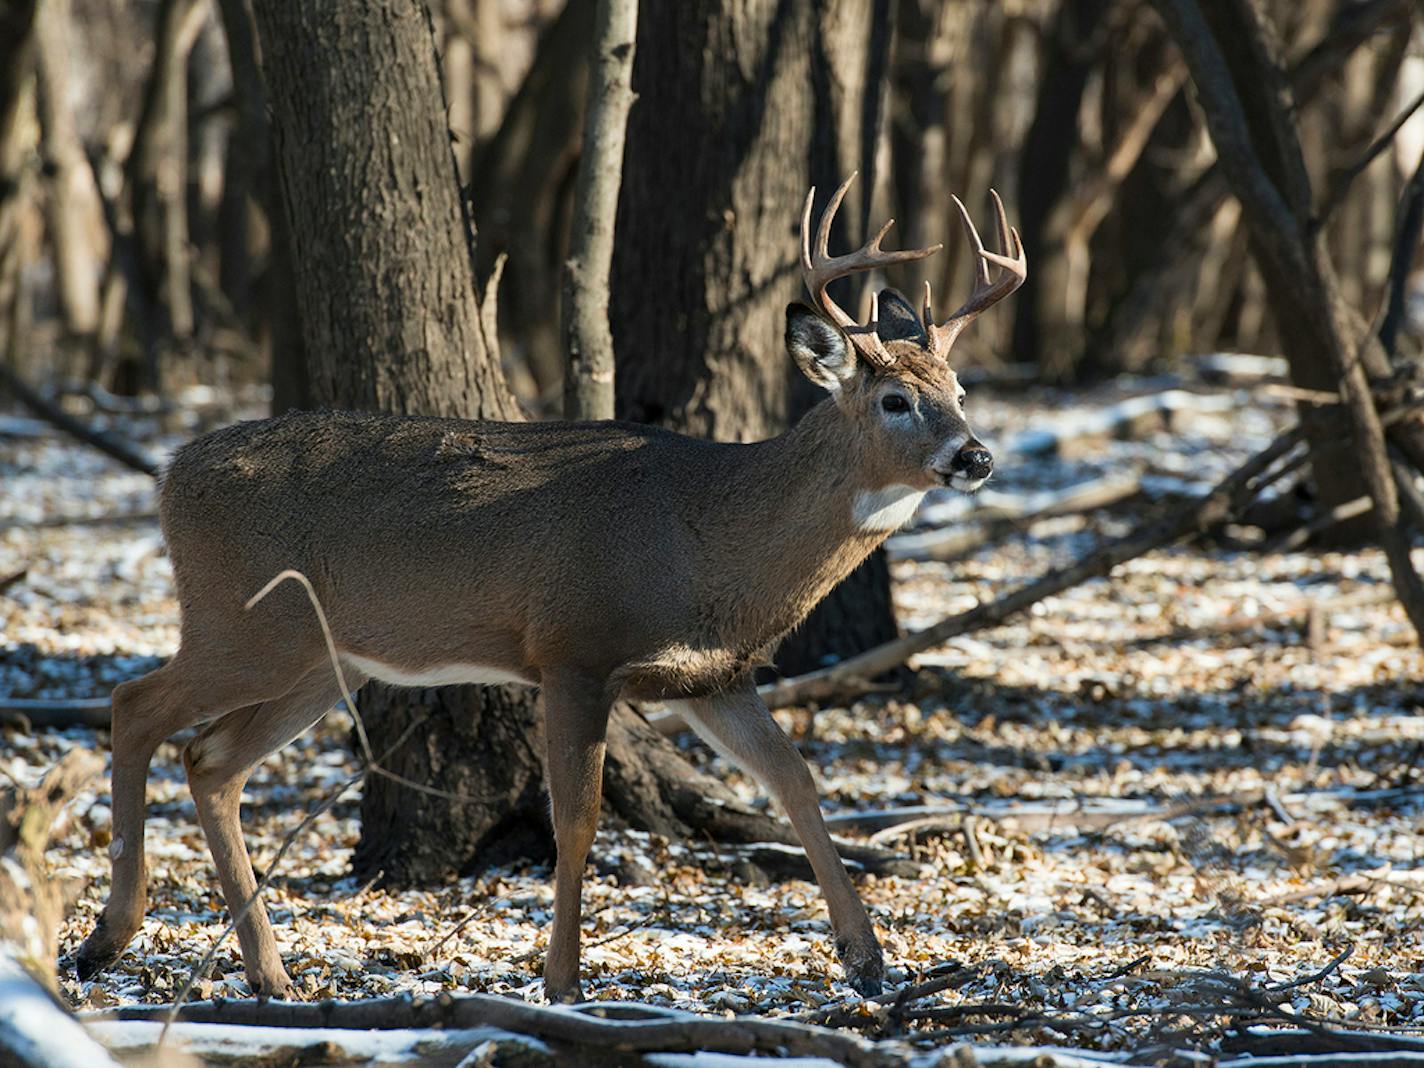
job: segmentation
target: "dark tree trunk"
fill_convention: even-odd
[[[482,326],[465,215],[458,187],[428,17],[418,0],[370,6],[343,0],[290,4],[280,0],[257,0],[256,11],[281,185],[313,401],[330,406],[496,419],[518,418],[491,341]],[[529,691],[471,688],[398,691],[372,685],[361,695],[372,746],[379,758],[409,731],[409,737],[380,762],[401,775],[476,799],[453,810],[451,802],[414,793],[382,777],[368,780],[362,800],[362,837],[355,856],[356,870],[401,884],[438,878],[467,866],[478,850],[495,855],[512,832],[522,850],[529,830],[544,825],[534,701]],[[391,546],[391,552],[419,553],[419,545]]]
[[[1313,195],[1295,127],[1294,98],[1280,55],[1280,44],[1258,0],[1251,0],[1251,7],[1234,4],[1205,4],[1200,6],[1238,92],[1251,145],[1265,175],[1280,197],[1300,235],[1299,249],[1321,260],[1328,260],[1323,235],[1311,234]],[[1297,285],[1297,279],[1281,267],[1281,250],[1263,247],[1258,232],[1251,237],[1265,284],[1266,295],[1295,386],[1331,393],[1341,389],[1340,373],[1331,348],[1338,341],[1332,330],[1322,328],[1322,316],[1332,314],[1348,321],[1359,318],[1345,305],[1331,270],[1325,278],[1318,264],[1301,272],[1311,282],[1308,290]],[[1355,451],[1335,448],[1335,437],[1313,429],[1310,434],[1314,482],[1322,510],[1330,510],[1359,496],[1363,485]],[[1368,536],[1376,522],[1366,513],[1335,525],[1327,536],[1337,544],[1355,543]],[[1368,373],[1383,378],[1389,368],[1368,344],[1361,346],[1360,357]],[[1355,322],[1354,339],[1366,335],[1362,323]]]
[[[274,415],[312,405],[297,305],[286,218],[275,173],[265,91],[259,66],[255,28],[248,0],[221,0],[219,5],[231,68],[237,119],[227,160],[219,218],[220,282],[236,312],[252,323],[269,354]],[[267,221],[266,265],[260,277],[253,274],[257,238],[252,209],[259,207]]]
[[[478,266],[488,273],[499,254],[507,254],[501,315],[507,337],[518,338],[533,379],[533,391],[542,397],[561,399],[564,359],[559,329],[561,267],[567,254],[569,202],[579,150],[587,82],[584,69],[594,29],[595,0],[570,0],[542,34],[532,65],[508,107],[496,133],[474,153],[475,216],[480,240]]]
[[[1107,13],[1108,0],[1065,0],[1058,10],[1047,37],[1033,120],[1025,139],[1019,173],[1019,224],[1025,247],[1034,250],[1034,267],[1015,302],[1012,350],[1016,359],[1037,363],[1049,376],[1064,377],[1073,370],[1064,357],[1073,350],[1063,335],[1082,325],[1066,323],[1063,302],[1067,284],[1062,234],[1052,233],[1049,223],[1061,200],[1069,194],[1069,165],[1081,142],[1078,117],[1089,74],[1102,59],[1101,48],[1089,47],[1092,40],[1106,40],[1101,25]]]
[[[493,294],[477,300],[469,234],[450,143],[429,20],[418,0],[399,0],[374,8],[352,0],[319,0],[294,6],[282,0],[255,0],[264,74],[271,103],[277,169],[290,229],[290,246],[314,400],[332,406],[496,419],[520,417],[502,375],[493,328]],[[531,693],[521,689],[396,690],[373,686],[363,692],[363,709],[373,750],[385,768],[463,798],[460,802],[413,791],[382,777],[368,778],[362,802],[362,836],[353,862],[358,873],[396,883],[428,882],[517,856],[548,857],[552,845],[543,793],[542,732]],[[604,792],[610,807],[635,825],[664,833],[710,833],[722,838],[784,839],[788,828],[738,804],[729,790],[693,769],[635,714],[621,705],[612,717]],[[391,548],[391,552],[419,553],[418,544]]]
[[[634,87],[640,98],[630,117],[611,308],[619,356],[617,393],[620,415],[721,440],[757,440],[779,433],[816,398],[787,357],[782,343],[785,305],[802,296],[797,260],[799,213],[809,185],[819,186],[821,199],[855,168],[862,174],[841,214],[840,246],[863,233],[868,209],[878,192],[874,171],[891,23],[889,4],[826,0],[701,0],[690,4],[648,5],[640,20]],[[803,670],[895,636],[887,567],[879,554],[843,584],[784,645],[778,661],[786,672]]]

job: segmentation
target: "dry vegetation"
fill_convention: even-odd
[[[1424,909],[1421,656],[1398,604],[1372,596],[1389,585],[1380,553],[1255,553],[1219,541],[1158,552],[1040,605],[1015,623],[956,640],[921,657],[909,691],[838,707],[778,712],[818,771],[828,813],[843,829],[903,850],[920,865],[918,876],[866,878],[861,889],[886,942],[892,991],[877,1007],[841,987],[819,894],[809,881],[767,878],[777,858],[695,842],[669,842],[606,823],[585,889],[586,992],[596,1000],[632,1000],[704,1012],[780,1016],[945,1045],[951,1038],[1139,1051],[1240,1049],[1244,1023],[1289,1024],[1291,1013],[1357,1030],[1424,1027]],[[177,615],[147,481],[48,433],[0,439],[0,576],[23,572],[0,600],[0,694],[16,699],[101,697],[175,648]],[[396,893],[355,882],[346,872],[358,829],[354,790],[293,843],[268,894],[280,947],[305,998],[480,990],[539,999],[538,972],[552,900],[547,869],[501,868],[442,887]],[[1040,522],[954,563],[896,564],[901,622],[915,629],[1079,555],[1099,534],[1121,532],[1162,497],[1216,477],[1266,441],[1290,415],[1285,405],[1240,391],[1220,411],[1186,415],[1138,440],[1100,442],[1079,457],[1003,463],[1000,493],[1062,487],[1101,472],[1138,471],[1150,492],[1110,511]],[[228,919],[182,778],[176,743],[160,749],[150,787],[151,911],[116,971],[94,984],[62,983],[77,1007],[171,1001]],[[355,770],[345,716],[339,713],[259,769],[246,793],[245,826],[259,871],[318,801]],[[107,795],[88,792],[51,854],[56,873],[89,882],[59,941],[71,950],[94,921],[107,889]],[[81,728],[33,730],[13,713],[1,729],[0,770],[28,784],[70,748],[103,746],[104,732]],[[1080,420],[1110,396],[975,397],[974,412],[1002,446],[1023,429]],[[195,996],[245,995],[236,942],[228,938]],[[881,828],[865,814],[921,804],[935,817]],[[692,740],[686,746],[750,799],[757,788]],[[158,452],[186,436],[132,423],[126,428]],[[932,994],[896,1008],[895,990],[936,978]],[[97,515],[135,514],[131,523],[74,521]],[[925,511],[942,522],[955,508],[948,501]],[[1319,981],[1282,986],[1325,969]],[[1274,613],[1274,625],[1241,622]]]

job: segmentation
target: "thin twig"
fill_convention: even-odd
[[[1386,130],[1373,141],[1355,162],[1337,174],[1323,205],[1313,221],[1317,228],[1326,226],[1347,195],[1355,179],[1369,167],[1380,154],[1390,147],[1400,130],[1424,104],[1424,92],[1421,92],[1408,104]]]

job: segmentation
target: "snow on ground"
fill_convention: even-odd
[[[828,814],[955,800],[998,804],[1089,797],[1176,803],[1210,795],[1244,798],[1240,811],[1127,821],[1110,827],[978,820],[978,860],[958,825],[887,840],[922,862],[920,878],[863,878],[859,884],[884,939],[893,987],[955,962],[955,982],[932,1006],[999,1001],[1097,1021],[1068,1035],[1039,1024],[1013,1030],[989,1017],[913,1023],[927,1039],[968,1022],[983,1025],[985,1039],[1126,1048],[1181,1038],[1182,1017],[1153,1014],[1209,969],[1265,984],[1299,977],[1351,948],[1349,960],[1320,982],[1289,991],[1285,1005],[1362,1025],[1424,1025],[1424,726],[1421,657],[1397,605],[1330,608],[1389,582],[1378,552],[1255,554],[1194,546],[1159,552],[1041,604],[1012,624],[956,639],[925,655],[910,694],[870,697],[843,708],[778,713],[816,769]],[[45,434],[0,439],[0,580],[27,569],[0,597],[0,697],[91,698],[159,663],[176,646],[177,614],[148,480],[70,442]],[[605,825],[585,885],[585,991],[591,998],[637,1000],[701,1011],[790,1015],[842,1022],[863,1010],[839,976],[818,889],[801,881],[748,885],[708,843],[672,842]],[[356,884],[346,870],[359,830],[355,789],[295,842],[267,896],[284,959],[306,998],[459,990],[510,992],[534,999],[553,898],[547,868],[512,867],[422,890],[395,892]],[[160,749],[149,785],[149,918],[116,969],[95,983],[64,982],[76,1006],[169,1000],[226,925],[226,914],[180,770],[181,739]],[[1230,394],[1221,411],[1182,413],[1146,439],[1102,442],[1074,459],[1001,460],[996,490],[1059,488],[1095,475],[1140,471],[1156,486],[1215,480],[1284,426],[1289,411],[1256,397]],[[901,623],[916,629],[1073,559],[1102,535],[1127,530],[1148,507],[1140,503],[1090,517],[1055,520],[950,564],[895,565]],[[259,872],[311,807],[354,769],[339,711],[255,773],[243,817]],[[107,892],[108,793],[84,795],[52,855],[57,874],[89,881],[60,941],[72,950],[92,926]],[[1111,396],[974,397],[970,412],[991,445],[1095,411]],[[102,730],[27,731],[13,717],[0,725],[0,771],[27,784],[70,747],[104,747]],[[1311,645],[1291,626],[1192,636],[1173,632],[1304,604],[1323,605],[1324,639]],[[236,941],[229,937],[197,996],[245,994]],[[691,739],[686,748],[753,800],[756,786]],[[187,436],[132,422],[123,428],[159,454]],[[624,855],[659,873],[656,885],[619,886],[618,862]],[[1339,791],[1390,790],[1369,803],[1341,804]],[[124,523],[73,520],[122,514]],[[1265,787],[1284,805],[1258,804]]]

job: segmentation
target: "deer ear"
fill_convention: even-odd
[[[855,356],[845,335],[836,327],[808,306],[798,302],[787,306],[785,340],[789,352],[799,368],[812,382],[832,392],[838,391],[846,380],[853,376],[856,370]]]
[[[894,288],[885,288],[880,292],[878,300],[879,323],[877,333],[882,341],[907,340],[924,347],[928,344],[928,337],[919,315],[904,295]]]

